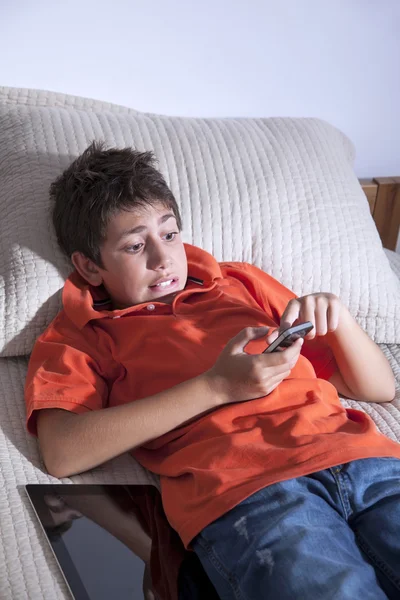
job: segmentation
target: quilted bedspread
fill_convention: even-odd
[[[23,486],[27,483],[60,483],[57,479],[46,474],[40,456],[36,439],[30,436],[25,429],[25,407],[23,397],[23,387],[29,358],[20,357],[0,359],[0,503],[0,600],[69,599],[67,588],[58,567],[32,511]],[[381,349],[389,360],[397,380],[396,399],[390,404],[370,404],[349,400],[341,399],[345,406],[363,410],[371,416],[382,433],[400,442],[400,345],[381,345]],[[124,455],[99,468],[78,476],[62,480],[63,483],[150,483],[158,486],[158,478],[144,470],[130,455]],[[400,275],[400,256],[386,250],[393,269]]]

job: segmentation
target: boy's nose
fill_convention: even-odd
[[[152,270],[158,270],[167,269],[170,263],[170,260],[168,254],[164,248],[160,245],[153,248],[149,258],[149,265]]]

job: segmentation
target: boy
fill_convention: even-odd
[[[160,475],[164,510],[186,547],[195,550],[221,598],[339,599],[400,597],[400,445],[380,434],[371,419],[361,411],[343,409],[337,394],[370,402],[390,402],[396,393],[393,374],[385,356],[358,325],[340,299],[329,293],[316,293],[299,298],[260,269],[244,263],[218,263],[209,253],[180,241],[181,221],[176,201],[160,173],[153,168],[151,153],[109,149],[94,143],[52,184],[53,219],[59,243],[76,268],[63,287],[63,310],[37,341],[31,357],[26,383],[27,427],[38,438],[46,467],[55,477],[64,477],[90,469],[128,450],[147,468]],[[308,336],[279,353],[261,354],[278,333],[270,329],[310,320],[315,326]]]

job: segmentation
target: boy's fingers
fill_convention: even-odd
[[[289,347],[272,353],[263,354],[270,365],[274,365],[277,367],[282,365],[286,365],[297,361],[303,343],[303,339],[299,338],[296,342]]]
[[[232,354],[235,354],[243,352],[246,345],[249,341],[265,336],[269,332],[269,327],[265,326],[266,327],[248,327],[242,330],[233,338],[228,342],[227,346],[230,350]]]
[[[292,363],[288,363],[287,361],[284,362],[279,364],[274,367],[274,377],[277,377],[282,375],[282,373],[285,373],[290,367],[288,366]]]
[[[269,346],[279,335],[279,331],[278,329],[276,330],[267,336],[267,342]]]
[[[298,338],[290,347],[283,350],[281,354],[284,354],[286,360],[290,361],[298,355],[304,342],[304,338]]]
[[[281,317],[280,324],[280,330],[282,331],[292,326],[292,325],[299,316],[300,312],[300,302],[296,299],[292,299],[288,304],[284,312]]]

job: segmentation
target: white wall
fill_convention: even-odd
[[[356,169],[358,177],[400,175],[400,1],[396,0],[188,0],[69,0],[61,3],[50,0],[2,0],[0,10],[0,85],[41,88],[97,98],[131,106],[140,110],[177,115],[207,116],[316,116],[325,119],[342,129],[355,143],[357,152]]]

